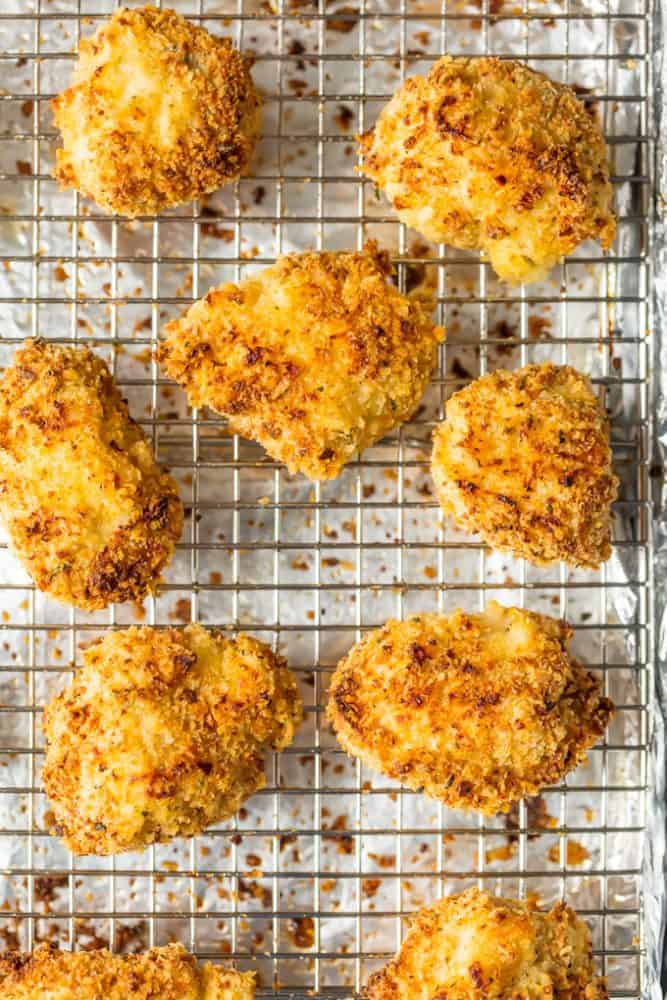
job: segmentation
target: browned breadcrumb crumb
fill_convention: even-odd
[[[272,457],[314,480],[334,478],[354,455],[410,417],[419,404],[436,362],[437,346],[445,333],[429,321],[420,305],[401,294],[387,279],[391,269],[388,256],[370,242],[364,252],[304,253],[281,257],[275,265],[237,285],[229,284],[211,290],[179,320],[169,323],[159,357],[169,375],[186,389],[191,406],[208,405],[228,418],[231,430],[259,442]]]
[[[148,6],[129,10],[122,7],[89,38],[82,40],[71,86],[52,101],[55,123],[62,135],[63,148],[57,150],[56,178],[63,187],[74,187],[94,199],[102,209],[131,216],[150,214],[213,191],[241,175],[249,164],[259,133],[260,105],[246,61],[227,39],[216,38],[171,10]]]
[[[241,634],[233,638],[192,625],[182,629],[158,630],[142,626],[109,633],[84,653],[84,664],[68,687],[44,709],[43,723],[47,746],[42,778],[45,791],[52,804],[55,831],[74,853],[106,855],[201,832],[212,823],[234,814],[248,796],[265,785],[263,754],[268,748],[281,749],[290,744],[303,711],[295,680],[282,658],[257,639]]]
[[[613,704],[601,695],[600,682],[566,651],[572,630],[562,621],[516,608],[506,608],[492,602],[484,613],[424,614],[400,622],[392,620],[370,633],[338,664],[332,680],[327,715],[343,748],[375,770],[456,808],[492,815],[508,809],[513,802],[559,781],[578,764],[603,732],[613,711]]]
[[[568,838],[565,843],[565,864],[568,868],[582,865],[590,859],[590,854],[587,848],[583,844],[576,840]],[[547,854],[548,859],[553,863],[560,864],[561,860],[561,846],[558,842],[550,848]]]
[[[32,954],[11,953],[0,956],[0,1000],[42,1000],[46,997],[61,1000],[91,1000],[98,997],[107,1000],[126,1000],[130,996],[138,1000],[254,1000],[254,973],[239,973],[231,968],[207,963],[198,968],[195,958],[178,943],[152,948],[144,953],[133,955],[117,955],[104,949],[82,952],[62,951],[43,943]]]
[[[381,113],[375,127],[360,138],[364,172],[385,192],[402,221],[430,239],[464,249],[483,249],[499,276],[510,283],[541,280],[556,262],[585,239],[596,238],[607,249],[616,235],[606,147],[599,127],[573,90],[513,60],[444,56],[425,77],[408,78]]]
[[[0,511],[15,552],[40,589],[60,600],[87,610],[101,609],[112,603],[140,599],[156,587],[161,572],[171,558],[183,525],[183,510],[174,479],[157,465],[148,439],[132,418],[104,361],[85,348],[63,348],[40,341],[27,341],[16,353],[0,384]]]
[[[559,902],[548,912],[537,911],[530,903],[497,897],[472,888],[461,894],[449,896],[418,912],[398,954],[382,970],[371,977],[364,993],[365,1000],[480,1000],[484,997],[505,1000],[608,1000],[605,980],[596,975],[589,929],[569,906]]]
[[[446,404],[446,419],[434,432],[432,471],[441,507],[461,528],[478,533],[492,548],[512,553],[540,565],[562,560],[576,566],[596,568],[611,556],[611,505],[618,493],[618,478],[613,474],[608,418],[587,377],[569,366],[528,365],[515,372],[500,370],[484,376],[452,396]]]

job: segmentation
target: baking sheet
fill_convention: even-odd
[[[658,998],[664,887],[663,729],[651,672],[653,576],[648,485],[650,456],[652,287],[663,310],[660,267],[653,287],[648,228],[651,211],[651,13],[641,1],[448,4],[392,0],[330,3],[179,2],[172,5],[255,53],[254,77],[265,97],[264,133],[250,177],[195,206],[181,206],[152,221],[111,220],[71,192],[59,192],[50,175],[56,145],[47,98],[66,84],[79,31],[87,35],[114,5],[100,0],[2,1],[0,8],[0,241],[7,264],[0,268],[1,364],[6,364],[18,342],[31,334],[88,343],[109,360],[136,417],[152,435],[160,460],[172,466],[190,513],[178,552],[158,598],[91,616],[62,607],[37,593],[6,548],[1,549],[0,720],[0,865],[9,872],[0,889],[0,935],[6,946],[30,947],[44,937],[77,948],[108,943],[125,951],[178,939],[201,955],[227,957],[259,972],[262,988],[292,995],[350,996],[397,946],[408,913],[438,896],[476,883],[506,895],[535,893],[546,906],[563,895],[586,916],[613,996]],[[45,833],[39,714],[44,702],[65,683],[84,646],[105,628],[142,622],[166,626],[191,620],[246,628],[281,648],[299,674],[308,715],[291,751],[267,762],[269,784],[236,818],[201,837],[114,859],[75,859]],[[335,482],[314,486],[268,461],[258,447],[228,435],[219,417],[188,411],[182,393],[162,379],[151,357],[162,325],[212,284],[240,278],[292,249],[360,247],[371,236],[395,254],[401,288],[435,300],[437,318],[449,329],[439,371],[418,414],[391,439],[369,450]],[[416,611],[479,607],[492,598],[567,617],[576,628],[575,649],[603,675],[606,689],[620,707],[603,743],[566,784],[493,820],[452,812],[371,773],[339,752],[321,713],[331,668],[364,629]],[[356,173],[354,133],[368,127],[403,76],[424,71],[441,52],[515,54],[555,77],[577,85],[604,122],[613,162],[620,235],[609,257],[588,243],[541,285],[508,291],[474,255],[430,245],[397,223],[386,203]],[[622,482],[612,561],[599,573],[530,567],[490,552],[440,518],[427,471],[430,433],[448,395],[483,371],[552,359],[590,371],[612,413],[615,463]],[[661,575],[666,550],[660,533],[655,569]],[[641,877],[644,829],[651,831]]]

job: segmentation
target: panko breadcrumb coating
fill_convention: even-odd
[[[43,724],[47,745],[42,780],[53,810],[52,829],[75,854],[112,854],[202,832],[206,827],[235,813],[246,799],[265,784],[263,752],[289,746],[303,713],[295,679],[280,656],[255,638],[241,634],[233,638],[194,625],[162,631],[144,627],[111,632],[84,653],[84,665],[67,688],[44,709]]]
[[[574,566],[596,568],[611,556],[611,506],[618,493],[618,480],[613,472],[608,418],[587,377],[569,366],[530,365],[514,372],[502,370],[487,374],[452,396],[446,404],[446,419],[434,432],[432,471],[441,508],[462,528],[479,534],[495,550],[506,551],[540,565],[562,560]]]
[[[491,815],[508,810],[513,802],[558,782],[584,758],[587,751],[603,733],[613,711],[613,704],[601,695],[600,683],[566,650],[573,631],[561,620],[491,602],[485,613],[423,614],[401,622],[393,620],[369,634],[339,663],[332,678],[327,715],[343,748],[375,770],[456,808]]]
[[[246,61],[228,40],[214,37],[170,10],[148,6],[134,9],[120,9],[89,38],[81,41],[72,84],[52,102],[55,122],[62,135],[63,148],[58,149],[55,176],[62,186],[76,188],[105,210],[131,216],[150,214],[204,195],[237,178],[248,166],[259,134],[260,106]]]
[[[449,896],[418,912],[396,957],[370,979],[364,994],[365,1000],[530,1000],[608,1000],[605,981],[596,975],[589,929],[569,906],[559,902],[548,912],[537,911],[531,903],[496,897],[472,888],[461,894]]]
[[[0,957],[0,1000],[103,1000],[185,1000],[254,1000],[254,975],[207,963],[198,968],[195,958],[178,944],[152,948],[145,953],[128,955],[113,954],[105,949],[83,952],[61,951],[47,944],[40,944],[32,954],[6,953]]]
[[[587,239],[596,239],[606,250],[616,236],[606,147],[599,126],[572,90],[516,61],[443,56],[425,77],[410,77],[384,108],[374,128],[361,137],[362,169],[385,193],[402,221],[429,239],[463,249],[484,250],[499,277],[512,284],[543,279],[555,263]]]
[[[0,512],[15,552],[40,589],[60,600],[86,610],[102,609],[113,602],[139,600],[156,588],[161,572],[172,557],[183,523],[183,509],[174,479],[157,465],[148,439],[130,416],[105,362],[86,348],[63,348],[40,341],[27,341],[16,353],[0,384]]]
[[[436,363],[437,347],[445,332],[431,323],[418,303],[401,294],[387,279],[391,269],[388,256],[370,242],[364,252],[304,253],[280,257],[277,263],[245,281],[212,289],[179,320],[168,324],[160,358],[170,376],[186,390],[191,406],[207,405],[227,417],[232,431],[259,442],[272,457],[314,480],[335,478],[349,459],[410,417],[419,404]]]

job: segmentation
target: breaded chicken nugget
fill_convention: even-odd
[[[32,954],[10,953],[0,956],[0,1000],[126,1000],[130,997],[140,1000],[254,1000],[254,975],[207,963],[199,968],[194,957],[178,944],[152,948],[143,954],[123,955],[112,954],[105,949],[85,952],[65,952],[42,943]]]
[[[411,416],[419,404],[436,363],[437,345],[445,333],[429,321],[419,304],[402,294],[386,280],[390,272],[389,257],[370,242],[364,252],[304,253],[281,257],[275,265],[240,283],[213,288],[180,319],[165,327],[166,339],[159,356],[169,375],[185,389],[192,406],[208,405],[228,418],[232,431],[260,442],[272,457],[314,480],[336,478],[346,462]]]
[[[573,631],[562,621],[516,608],[505,608],[492,601],[485,613],[423,614],[401,622],[392,620],[367,635],[337,666],[331,684],[327,715],[343,748],[373,768],[454,808],[477,811],[490,816],[508,809],[513,802],[558,782],[584,758],[586,752],[604,732],[614,705],[601,695],[600,682],[566,651]]]
[[[295,680],[284,661],[266,645],[247,635],[228,637],[193,624],[185,628],[162,631],[144,627],[109,633],[84,653],[84,665],[67,688],[44,709],[43,724],[47,745],[42,780],[53,809],[53,830],[75,854],[112,854],[199,833],[211,824],[235,813],[246,799],[265,784],[263,752],[289,746],[303,711]]]
[[[58,150],[55,176],[62,186],[75,188],[95,200],[102,209],[130,216],[152,214],[215,190],[238,177],[247,168],[258,137],[260,119],[259,102],[246,61],[226,39],[216,38],[170,10],[148,6],[134,9],[120,9],[88,39],[82,40],[71,86],[52,101],[55,123],[62,135],[63,148]]]
[[[544,278],[553,265],[585,239],[597,239],[606,250],[616,236],[606,147],[599,126],[572,90],[515,61],[492,58],[456,58],[445,56],[425,76],[408,78],[381,113],[375,127],[361,137],[362,169],[386,194],[401,220],[429,239],[463,249],[484,250],[499,277],[511,283],[536,281]]]
[[[569,366],[530,365],[514,372],[500,370],[485,376],[453,395],[446,404],[446,420],[435,430],[431,469],[441,507],[462,528],[480,534],[489,547],[525,558],[538,565],[562,560],[574,566],[596,568],[611,556],[611,506],[618,493],[618,480],[613,472],[608,418],[587,377]]]
[[[140,599],[156,587],[161,572],[171,558],[183,525],[183,510],[174,479],[157,465],[148,439],[132,419],[105,363],[86,348],[63,348],[40,341],[28,341],[17,351],[0,384],[0,512],[15,552],[40,589],[61,600],[86,610],[101,609],[112,603]]]
[[[559,902],[548,913],[538,911],[529,903],[492,896],[472,888],[462,894],[449,896],[418,912],[397,956],[382,970],[371,977],[364,994],[365,1000],[522,1000],[607,1000],[606,982],[595,974],[589,928],[568,905]]]

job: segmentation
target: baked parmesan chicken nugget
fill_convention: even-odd
[[[233,638],[192,625],[182,630],[135,628],[110,633],[86,651],[83,666],[66,690],[45,707],[43,723],[47,743],[42,782],[53,809],[52,829],[74,853],[104,855],[140,848],[178,836],[190,836],[235,813],[249,796],[264,786],[263,752],[289,746],[303,711],[295,680],[281,657],[260,641],[242,634]]]
[[[343,748],[375,770],[458,809],[473,810],[489,815],[508,810],[512,803],[559,781],[580,762],[603,732],[613,711],[613,704],[601,695],[600,683],[567,652],[572,630],[560,620],[491,602],[486,613],[426,614],[388,623],[367,635],[337,666],[331,684],[327,715]]]
[[[102,609],[113,602],[141,599],[156,587],[161,572],[171,558],[183,525],[183,510],[174,479],[158,466],[145,434],[132,419],[104,361],[85,348],[64,348],[38,341],[29,341],[18,351],[0,383],[0,512],[15,552],[40,589],[58,599],[86,610]]]
[[[361,137],[362,169],[385,193],[402,221],[429,239],[463,249],[484,250],[500,278],[512,283],[542,280],[555,263],[585,239],[597,239],[606,250],[616,234],[606,148],[599,126],[571,89],[519,63],[491,58],[441,57],[426,76],[408,78],[381,113],[375,128]]]
[[[434,432],[432,471],[441,508],[462,528],[480,534],[489,547],[525,558],[538,565],[562,560],[574,566],[596,568],[611,556],[611,504],[617,497],[618,481],[613,472],[607,415],[588,378],[569,366],[529,365],[515,372],[501,370],[485,376],[453,395],[446,404],[446,419]]]
[[[411,416],[419,404],[433,370],[443,329],[434,327],[418,303],[401,294],[387,279],[390,272],[389,258],[371,242],[364,252],[306,253],[284,256],[273,266],[242,282],[213,289],[179,320],[168,324],[160,358],[168,374],[186,390],[191,406],[207,405],[228,418],[232,431],[260,442],[272,457],[314,480],[336,478],[346,462]]]
[[[134,9],[120,9],[89,38],[82,41],[71,85],[53,101],[55,122],[62,135],[63,147],[57,151],[56,179],[65,187],[72,187],[93,198],[102,209],[130,216],[151,214],[215,190],[238,177],[247,168],[259,134],[259,103],[245,59],[227,40],[216,38],[170,10],[148,6]]]
[[[416,916],[398,954],[385,968],[371,977],[364,994],[365,1000],[530,1000],[607,1000],[606,982],[595,974],[590,933],[586,925],[568,905],[559,902],[548,912],[537,911],[532,904],[493,896],[473,888],[459,895],[452,895],[420,911]]]
[[[116,955],[104,949],[85,952],[67,952],[42,944],[31,954],[10,953],[0,956],[0,1000],[118,1000],[201,1000],[254,1000],[254,975],[207,963],[198,968],[195,958],[177,943],[153,948],[142,954]]]

